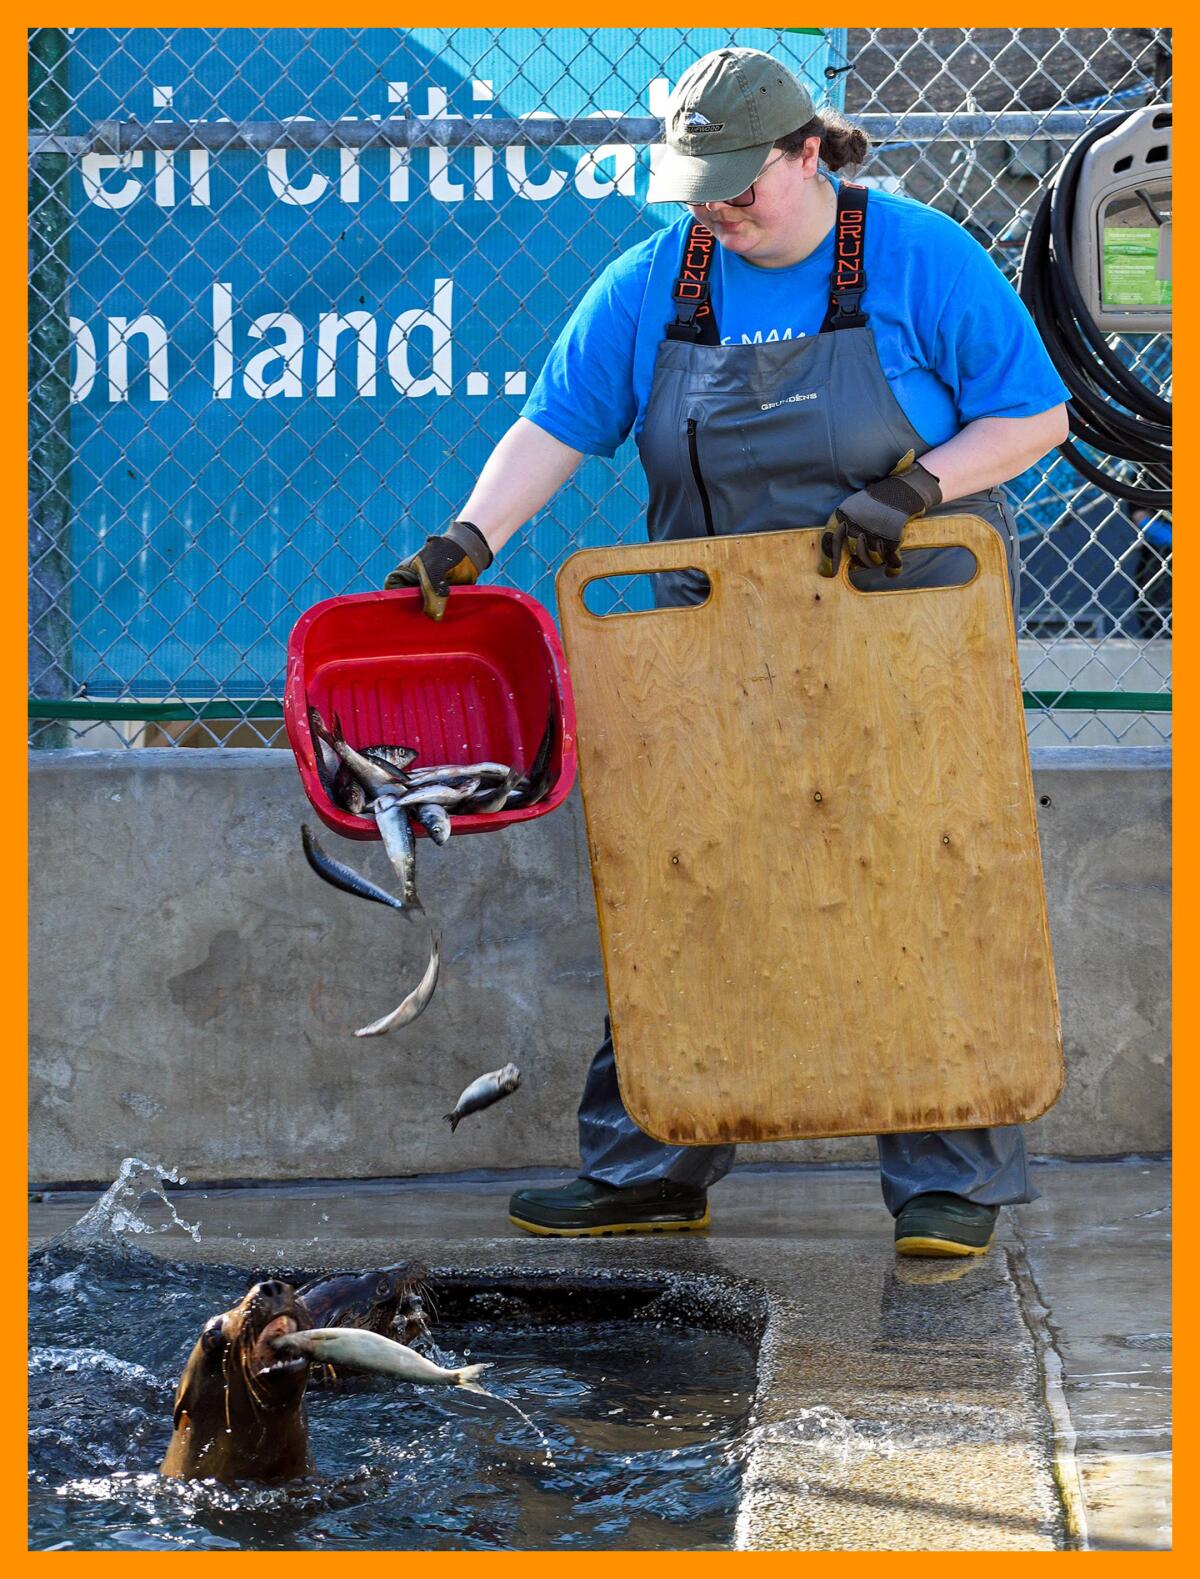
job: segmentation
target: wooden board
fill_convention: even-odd
[[[1061,1040],[1014,633],[999,535],[974,516],[913,523],[905,548],[961,542],[974,552],[979,570],[966,586],[867,593],[817,575],[818,532],[805,530],[584,550],[568,558],[557,577],[560,616],[577,709],[579,764],[620,1086],[629,1114],[653,1137],[683,1145],[1022,1123],[1049,1108],[1062,1086]],[[582,605],[583,586],[600,577],[689,566],[705,570],[713,588],[704,606],[595,617]]]

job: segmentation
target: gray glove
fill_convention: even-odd
[[[839,572],[843,547],[848,547],[853,567],[884,566],[886,576],[897,576],[902,568],[898,548],[907,524],[943,501],[939,480],[914,460],[912,450],[904,456],[892,473],[850,496],[836,510],[821,538],[820,574],[830,578]]]

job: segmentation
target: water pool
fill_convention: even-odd
[[[431,1334],[442,1363],[493,1360],[487,1382],[495,1403],[462,1392],[370,1381],[310,1390],[307,1408],[316,1475],[278,1487],[166,1481],[156,1473],[169,1437],[174,1384],[204,1320],[236,1302],[251,1280],[243,1270],[171,1263],[136,1250],[58,1245],[36,1253],[30,1261],[30,1545],[32,1549],[726,1549],[731,1546],[740,1482],[739,1458],[754,1388],[754,1353],[741,1339],[682,1321],[657,1320],[594,1295],[577,1303],[588,1319],[568,1319],[575,1307],[562,1281],[545,1307],[460,1280],[432,1290],[442,1312]]]

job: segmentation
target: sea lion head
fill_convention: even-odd
[[[173,1414],[174,1434],[163,1465],[163,1474],[222,1479],[282,1479],[303,1474],[308,1467],[307,1431],[302,1404],[310,1363],[305,1357],[276,1352],[272,1338],[312,1326],[311,1318],[290,1284],[273,1279],[254,1284],[237,1306],[208,1320],[191,1352],[177,1388]]]
[[[415,1261],[407,1261],[358,1273],[340,1273],[324,1275],[305,1285],[298,1293],[315,1326],[348,1326],[368,1328],[387,1336],[395,1336],[397,1327],[408,1321],[410,1304],[419,1311],[428,1273],[424,1265]]]

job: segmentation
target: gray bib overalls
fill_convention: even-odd
[[[675,293],[676,316],[658,350],[639,451],[649,484],[648,534],[655,541],[730,533],[748,533],[821,525],[849,495],[888,473],[910,448],[919,456],[930,448],[910,424],[886,380],[863,306],[866,191],[840,182],[830,309],[816,336],[752,345],[721,345],[708,296],[703,253],[716,245],[700,226],[689,231]],[[893,1215],[916,1194],[945,1190],[990,1205],[1032,1200],[1022,1129],[1007,1127],[878,1136],[883,1195]],[[669,1146],[644,1135],[626,1113],[617,1085],[611,1037],[607,1035],[591,1066],[579,1110],[581,1174],[621,1187],[661,1179],[707,1187],[732,1166],[734,1146]],[[903,571],[888,581],[881,570],[854,571],[855,586],[896,588],[947,585],[967,578],[974,563],[965,549],[949,548],[902,556]],[[1019,562],[1016,527],[998,489],[945,504],[935,514],[975,513],[997,529],[1005,542],[1014,610],[1017,606]],[[655,576],[655,597],[660,607],[700,602],[707,593],[704,578],[684,570]]]

